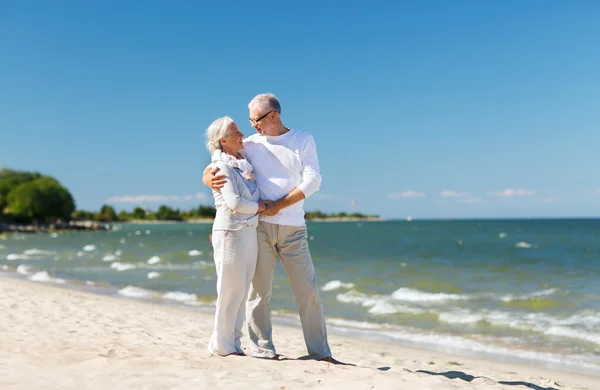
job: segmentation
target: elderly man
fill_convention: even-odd
[[[253,357],[277,358],[276,351],[273,343],[270,302],[276,257],[279,257],[291,283],[298,306],[305,341],[309,356],[314,359],[337,363],[332,357],[327,338],[326,326],[323,309],[317,286],[316,272],[309,252],[303,206],[304,199],[317,191],[321,182],[316,146],[311,134],[283,126],[281,119],[281,108],[278,99],[273,94],[259,94],[249,104],[250,122],[257,132],[244,140],[244,154],[254,167],[254,175],[261,193],[261,199],[271,201],[266,210],[261,213],[258,231],[259,251],[256,270],[251,286],[247,303],[247,322]],[[213,189],[220,189],[224,182],[222,176],[207,168],[204,173],[203,182]]]

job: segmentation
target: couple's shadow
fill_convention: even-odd
[[[316,360],[308,355],[301,356],[297,358],[292,358],[280,354],[276,354],[275,358],[265,357],[258,357],[258,359],[277,361],[302,361],[313,360],[327,363],[337,365],[348,366],[352,366],[356,367],[356,365],[351,363],[347,363],[339,361],[333,358],[328,358],[325,360]]]
[[[450,379],[459,379],[463,380],[467,382],[471,382],[476,378],[492,379],[487,377],[481,376],[473,376],[461,371],[434,372],[425,370],[418,370],[415,372],[425,373],[431,375],[444,376]],[[521,381],[497,381],[498,385],[499,384],[510,386],[524,386],[534,390],[558,390],[557,388],[551,387],[542,387],[529,382]]]

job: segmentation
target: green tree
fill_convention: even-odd
[[[175,210],[165,205],[161,205],[155,215],[157,220],[174,220],[178,221],[182,220],[181,214],[179,210]]]
[[[117,215],[118,220],[121,221],[127,221],[131,219],[131,215],[126,212],[125,210],[121,210]]]
[[[7,207],[14,219],[20,222],[50,222],[58,219],[63,220],[69,220],[75,208],[75,204],[72,196],[67,189],[54,179],[50,177],[40,177],[38,179],[20,184],[9,193],[7,199]]]
[[[41,177],[41,174],[34,172],[16,171],[8,168],[4,168],[0,170],[0,216],[2,215],[4,210],[8,205],[8,194],[14,189],[20,185],[20,184],[33,181]]]
[[[86,221],[93,220],[94,218],[94,213],[90,211],[80,210],[75,210],[72,215],[72,219],[78,221]]]
[[[133,220],[134,219],[145,219],[146,217],[146,211],[140,207],[135,207],[132,213]]]
[[[117,213],[113,207],[105,204],[101,208],[99,212],[95,217],[95,220],[104,222],[108,222],[117,221],[118,219]]]

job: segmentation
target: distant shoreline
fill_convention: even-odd
[[[62,231],[106,231],[111,230],[111,227],[116,224],[125,224],[138,225],[191,223],[194,224],[213,224],[214,218],[196,218],[181,221],[171,220],[140,220],[118,221],[105,222],[88,220],[82,221],[61,222],[44,224],[26,224],[10,223],[0,222],[0,233],[48,233]],[[378,217],[367,217],[363,218],[353,217],[332,217],[330,218],[318,218],[306,219],[307,222],[365,222],[384,221],[385,219]]]
[[[41,224],[24,224],[0,222],[0,233],[29,233],[67,231],[103,231],[110,230],[111,225],[107,222],[89,221],[70,221],[68,222],[60,222]]]

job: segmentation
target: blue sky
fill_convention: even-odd
[[[274,92],[282,101],[284,125],[312,132],[317,143],[323,179],[321,190],[306,201],[306,210],[360,212],[392,218],[434,218],[600,216],[600,50],[600,5],[595,1],[486,1],[358,2],[346,1],[266,2],[106,1],[102,2],[9,0],[0,3],[0,166],[37,171],[54,176],[72,191],[79,209],[96,209],[108,202],[120,210],[142,205],[155,209],[162,202],[181,208],[213,203],[209,190],[201,184],[201,172],[210,159],[204,145],[204,131],[212,119],[230,114],[247,135],[254,131],[248,124],[247,102],[257,93]]]

